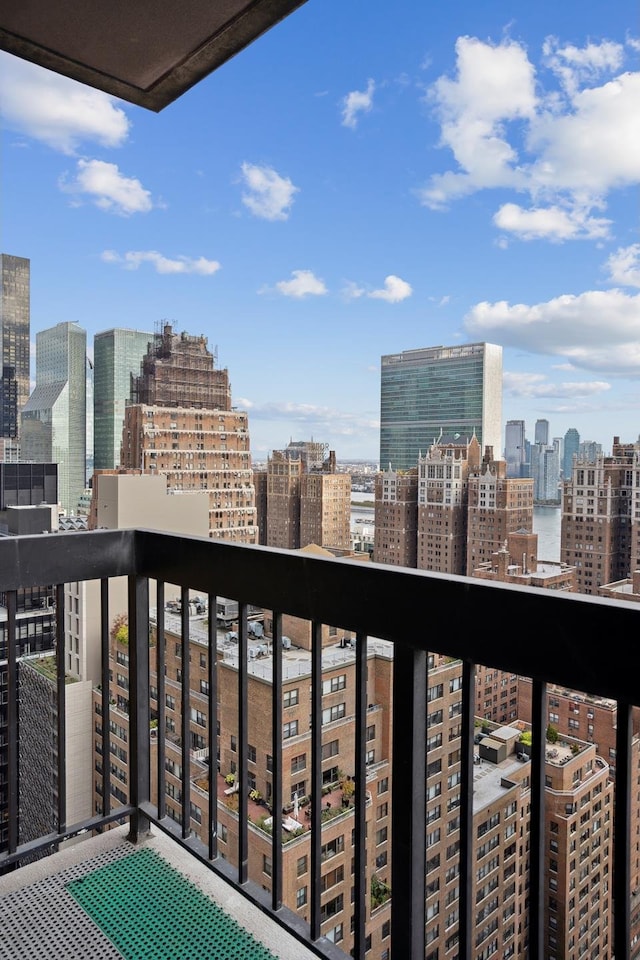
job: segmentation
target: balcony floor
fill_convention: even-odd
[[[119,828],[77,844],[0,878],[0,909],[3,917],[0,960],[49,960],[50,956],[74,960],[131,960],[135,957],[162,960],[172,957],[193,960],[213,960],[217,957],[244,960],[254,957],[267,960],[268,950],[276,960],[306,960],[315,956],[232,888],[158,830],[135,847],[126,840],[128,827]],[[175,953],[168,952],[167,939],[163,940],[156,906],[139,882],[145,875],[168,895],[168,902],[161,911],[165,928],[175,932]],[[100,926],[88,915],[95,912],[97,886]],[[93,882],[83,889],[71,883],[83,878]],[[220,953],[216,953],[216,940],[220,937]],[[78,894],[88,909],[80,906]],[[105,888],[101,897],[99,891],[101,883]]]

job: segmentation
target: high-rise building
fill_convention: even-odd
[[[531,475],[534,485],[534,499],[535,503],[551,504],[560,502],[560,465],[561,461],[558,442],[554,440],[554,446],[546,446],[541,443],[535,443],[531,449]]]
[[[252,544],[257,538],[256,514],[247,413],[232,409],[228,371],[215,369],[213,356],[208,350],[206,337],[174,333],[170,325],[166,324],[149,345],[141,370],[132,387],[132,403],[126,407],[123,427],[121,464],[123,468],[166,475],[168,489],[174,492],[188,493],[205,491],[209,492],[209,533],[212,538]]]
[[[58,464],[58,475],[60,503],[67,514],[76,514],[85,485],[86,453],[86,332],[75,323],[63,322],[52,328],[38,333],[36,339],[36,385],[23,410],[21,447],[23,459],[46,463],[53,462]]]
[[[611,456],[598,455],[593,458],[583,458],[580,452],[574,460],[571,477],[565,479],[563,487],[561,533],[561,560],[576,567],[578,592],[597,595],[599,586],[620,581],[628,577],[640,564],[640,442],[633,444],[621,444],[618,437],[614,437]]]
[[[7,671],[8,639],[12,639],[18,661],[18,679],[20,691],[20,707],[18,713],[18,737],[21,763],[30,763],[29,747],[34,741],[34,733],[29,715],[24,659],[54,649],[56,632],[55,592],[54,586],[40,586],[14,591],[13,604],[19,628],[12,634],[10,624],[10,599],[8,593],[0,592],[0,705],[8,702],[10,684]],[[9,536],[58,531],[57,469],[55,464],[10,463],[0,462],[0,535]],[[0,852],[6,851],[9,790],[7,771],[10,725],[6,705],[0,708]],[[35,839],[38,826],[30,819],[32,814],[52,815],[53,808],[43,796],[44,780],[37,779],[36,793],[40,790],[39,801],[34,807],[29,801],[29,787],[20,790],[20,840]],[[47,715],[48,729],[51,736],[51,715]]]
[[[502,547],[509,534],[519,530],[531,531],[533,527],[533,481],[527,478],[517,479],[507,479],[505,461],[492,461],[486,454],[479,469],[469,477],[467,528],[467,562],[466,575],[471,576],[476,568],[491,559],[493,554]]]
[[[417,568],[443,573],[462,575],[466,574],[469,476],[480,467],[481,455],[478,439],[474,435],[468,443],[440,443],[432,445],[418,464],[418,517]]]
[[[474,435],[469,442],[444,440],[430,446],[424,457],[420,457],[417,467],[417,530],[413,520],[415,478],[410,471],[407,475],[390,470],[379,474],[376,480],[375,509],[376,538],[373,557],[377,562],[407,565],[439,573],[471,576],[476,568],[491,561],[494,553],[503,547],[508,535],[517,531],[530,533],[533,525],[533,481],[528,478],[506,478],[506,461],[493,459],[492,449],[488,446],[482,459],[478,440]]]
[[[580,442],[580,434],[576,428],[569,428],[565,434],[564,439],[563,464],[563,479],[568,479],[571,475],[573,461],[573,457],[578,454]]]
[[[335,451],[328,451],[328,444],[313,441],[293,441],[283,450],[275,451],[268,460],[266,470],[254,472],[254,481],[263,494],[260,501],[258,524],[265,545],[286,549],[296,549],[314,543],[322,547],[343,550],[350,550],[350,514],[351,478],[349,474],[337,472]]]
[[[410,350],[382,357],[381,376],[381,430],[380,463],[382,469],[406,470],[415,467],[421,452],[445,435],[464,441],[476,436],[483,450],[488,444],[497,452],[501,450],[502,424],[502,347],[487,343],[474,343],[446,347],[442,346]]]
[[[288,549],[296,549],[300,547],[300,503],[301,479],[304,465],[301,459],[286,455],[286,451],[274,451],[267,464],[266,527],[266,545]]]
[[[301,477],[300,496],[300,543],[301,547],[314,543],[322,547],[343,550],[350,550],[350,521],[351,479],[350,474],[336,473],[335,452],[331,451],[325,470],[305,472]]]
[[[375,518],[373,558],[375,562],[407,567],[416,567],[417,556],[418,490],[418,472],[416,468],[407,472],[388,470],[379,473],[375,480]]]
[[[534,443],[547,446],[549,442],[549,421],[545,419],[538,419],[535,424]]]
[[[30,259],[0,253],[0,269],[1,277],[0,302],[0,444],[5,445],[4,441],[15,441],[19,437],[20,423],[20,414],[29,396],[30,358]]]
[[[520,478],[526,476],[526,456],[525,433],[525,420],[510,420],[506,422],[505,437],[505,458],[507,466],[507,477],[512,478]]]
[[[95,335],[94,342],[94,469],[114,469],[120,465],[120,458],[125,407],[131,396],[131,378],[140,375],[141,365],[149,344],[154,339],[152,333],[128,329],[115,328]]]
[[[602,446],[600,443],[593,441],[581,441],[578,450],[578,455],[581,460],[585,460],[594,461],[598,456],[602,455]]]

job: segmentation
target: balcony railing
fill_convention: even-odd
[[[57,829],[28,843],[19,843],[19,778],[32,775],[18,763],[18,703],[16,645],[7,643],[7,845],[0,857],[1,870],[66,839],[128,817],[133,840],[154,823],[322,957],[343,957],[341,949],[321,935],[322,807],[313,803],[309,819],[311,875],[308,924],[282,903],[283,855],[279,817],[275,817],[271,846],[271,890],[268,894],[249,878],[249,817],[239,815],[236,862],[218,856],[217,803],[209,803],[208,847],[191,837],[189,802],[184,802],[180,824],[167,817],[163,789],[151,796],[149,645],[150,581],[156,581],[157,645],[150,650],[158,665],[159,729],[163,729],[164,586],[172,583],[182,590],[182,684],[189,690],[189,589],[206,595],[212,613],[217,595],[238,599],[237,734],[238,810],[248,811],[248,688],[249,666],[248,603],[273,611],[273,665],[271,706],[273,811],[283,808],[282,759],[282,614],[311,621],[314,641],[311,651],[311,793],[322,795],[322,626],[329,624],[355,633],[355,783],[367,783],[367,636],[393,642],[391,856],[391,957],[395,960],[425,960],[427,650],[462,660],[459,957],[471,958],[475,944],[472,846],[474,753],[475,663],[532,678],[531,810],[528,933],[530,958],[543,958],[546,684],[552,683],[617,700],[616,781],[612,875],[615,912],[612,951],[617,959],[630,955],[630,865],[631,768],[632,706],[640,704],[639,676],[627,657],[640,627],[640,608],[636,605],[367,564],[346,562],[258,547],[244,547],[146,531],[125,530],[0,540],[0,590],[7,593],[7,637],[16,637],[16,590],[56,583],[57,649]],[[109,580],[128,577],[129,661],[129,803],[111,808],[109,763],[102,766],[103,812],[79,823],[68,823],[66,809],[64,583],[100,580],[102,663],[101,701],[103,756],[110,756],[109,711]],[[353,957],[364,960],[366,947],[365,841],[367,794],[357,789],[354,796]],[[217,715],[216,623],[212,614],[208,624],[208,693],[211,717]],[[190,797],[189,697],[183,697],[181,719],[182,797]],[[164,772],[164,737],[157,736],[158,773]],[[212,759],[217,731],[208,731]]]

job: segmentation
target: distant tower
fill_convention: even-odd
[[[141,364],[154,337],[152,333],[126,329],[112,329],[94,335],[94,469],[114,469],[120,465],[120,457],[125,407],[131,396],[131,377],[140,375]]]
[[[519,478],[525,476],[526,451],[525,440],[525,420],[510,420],[506,422],[505,437],[505,457],[507,465],[507,477],[512,478]]]
[[[482,342],[448,347],[441,346],[411,350],[381,357],[381,427],[380,464],[384,469],[390,464],[392,470],[409,470],[416,466],[420,452],[444,437],[458,443],[468,442],[475,434],[482,449],[490,445],[498,452],[502,447],[502,347]]]
[[[535,426],[534,442],[537,444],[542,444],[546,447],[549,443],[549,421],[545,419],[537,419]]]
[[[53,462],[58,464],[59,495],[61,504],[68,514],[76,514],[81,495],[85,487],[86,453],[86,332],[75,323],[63,322],[52,328],[38,333],[36,339],[36,387],[26,403],[22,415],[21,447],[22,459],[43,463]]]
[[[534,502],[539,503],[545,503],[552,504],[560,502],[560,465],[561,461],[558,444],[554,441],[554,447],[546,446],[540,443],[534,444],[531,450],[531,475],[534,481]]]
[[[1,357],[0,380],[0,444],[5,445],[7,440],[18,440],[20,425],[20,414],[29,396],[30,358],[30,263],[28,259],[0,253],[0,271],[2,282],[0,290],[0,345]]]
[[[563,478],[566,479],[570,478],[573,464],[573,457],[578,454],[580,442],[580,434],[576,428],[569,428],[565,434],[564,441],[563,466]]]

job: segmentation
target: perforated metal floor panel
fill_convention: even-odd
[[[0,901],[1,920],[0,937],[0,960],[50,960],[57,957],[66,960],[85,960],[89,957],[99,960],[122,960],[122,955],[67,891],[66,883],[131,854],[131,846],[127,844],[119,847],[4,896]]]
[[[276,960],[272,954],[153,850],[142,849],[121,860],[67,884],[67,889],[112,942],[116,945],[125,960]]]
[[[0,960],[89,960],[251,960],[276,960],[275,956],[153,850],[144,848],[132,851],[131,844],[123,844],[89,860],[3,896],[0,900]]]

